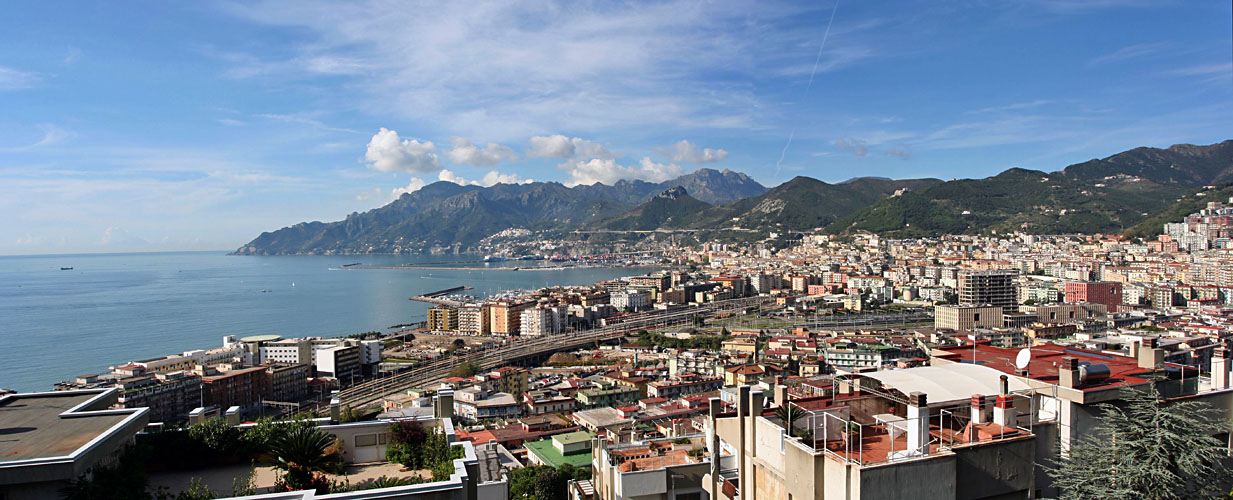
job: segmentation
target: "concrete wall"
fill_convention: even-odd
[[[955,455],[943,455],[924,459],[858,469],[853,498],[875,499],[890,498],[911,498],[915,500],[954,500],[956,488],[956,471],[957,461]],[[846,498],[844,497],[830,497],[828,488],[828,498]]]
[[[956,500],[976,499],[992,497],[999,498],[1028,498],[1029,492],[1033,489],[1036,458],[1036,438],[1030,436],[1017,439],[959,447],[953,449],[956,459]]]

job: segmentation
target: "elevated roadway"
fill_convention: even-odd
[[[572,350],[592,345],[598,342],[623,336],[638,329],[664,327],[691,323],[695,317],[710,317],[720,313],[743,310],[748,307],[760,305],[772,301],[770,297],[748,297],[690,306],[675,309],[650,311],[631,316],[618,323],[593,329],[557,335],[511,339],[493,348],[474,351],[460,356],[447,356],[435,361],[419,364],[412,368],[342,390],[339,394],[342,403],[358,408],[379,401],[383,396],[444,379],[453,367],[462,362],[469,361],[478,365],[480,369],[487,370],[560,351]]]

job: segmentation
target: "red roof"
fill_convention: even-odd
[[[1074,357],[1081,361],[1108,366],[1111,372],[1109,378],[1102,383],[1091,384],[1081,389],[1085,391],[1105,389],[1116,386],[1145,384],[1148,380],[1144,377],[1150,374],[1151,370],[1140,368],[1136,359],[1131,357],[1052,344],[1031,347],[1032,356],[1028,366],[1028,377],[1036,380],[1052,384],[1059,384],[1058,372],[1062,357]],[[980,342],[975,349],[970,345],[940,348],[948,354],[938,356],[946,359],[971,362],[974,350],[977,363],[1010,374],[1017,374],[1014,362],[1019,350],[994,347]],[[1173,369],[1183,369],[1182,365],[1168,363],[1164,365]],[[1195,370],[1192,366],[1185,370]]]

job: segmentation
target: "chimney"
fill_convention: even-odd
[[[1230,373],[1231,364],[1230,351],[1225,346],[1215,349],[1211,365],[1211,384],[1213,390],[1221,390],[1233,388],[1233,377]]]
[[[789,399],[787,392],[787,386],[777,384],[774,389],[773,397],[774,403],[778,406],[783,406],[787,404]]]
[[[984,403],[984,396],[979,394],[975,394],[971,396],[971,422],[974,424],[982,424],[986,423],[986,414],[983,409]]]
[[[1139,353],[1138,360],[1138,367],[1151,370],[1159,370],[1163,367],[1164,351],[1158,347],[1158,338],[1144,338],[1142,341],[1142,346]]]
[[[336,395],[331,398],[330,403],[329,410],[331,423],[339,423],[341,418],[341,403],[339,397]]]
[[[907,447],[906,452],[909,456],[916,455],[928,455],[929,431],[929,423],[930,417],[926,394],[918,391],[909,394],[908,399],[906,423],[907,427]]]
[[[434,398],[434,417],[440,419],[452,419],[454,415],[454,398],[452,389],[444,388],[439,390]]]
[[[1014,427],[1017,423],[1017,418],[1013,404],[1013,401],[1008,391],[1008,377],[1005,375],[1000,376],[1001,392],[996,399],[993,416],[994,422],[1004,427]]]
[[[225,421],[227,425],[232,427],[236,426],[240,424],[240,406],[231,406],[226,410],[225,415]]]
[[[206,409],[202,407],[199,407],[194,409],[189,412],[189,425],[200,423],[206,421]]]
[[[1059,385],[1068,388],[1078,388],[1080,385],[1080,375],[1078,363],[1078,359],[1070,356],[1061,357],[1061,364],[1059,368]]]

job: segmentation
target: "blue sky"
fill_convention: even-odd
[[[262,232],[306,220],[334,220],[388,203],[397,194],[440,179],[466,183],[558,181],[568,184],[636,178],[658,181],[703,167],[743,171],[769,187],[801,174],[832,182],[860,175],[896,177],[984,177],[1013,166],[1049,170],[1143,145],[1206,144],[1233,138],[1233,16],[1229,2],[1119,0],[1014,2],[689,2],[449,2],[435,5],[406,2],[28,2],[9,4],[0,18],[0,247],[0,254],[236,248]]]

